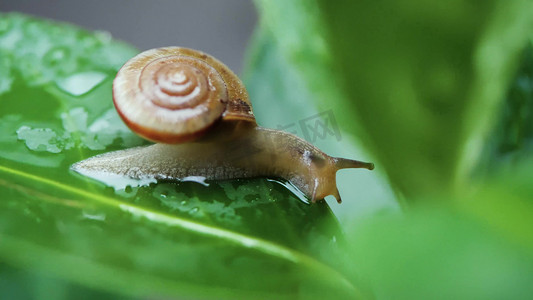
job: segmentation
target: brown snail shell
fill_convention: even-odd
[[[114,81],[113,88],[113,95],[114,103],[119,114],[127,125],[138,134],[149,140],[165,143],[177,143],[189,141],[201,137],[217,120],[241,120],[255,124],[255,120],[247,92],[239,78],[225,65],[210,55],[190,49],[178,47],[169,47],[149,50],[138,55],[127,62],[119,71]]]

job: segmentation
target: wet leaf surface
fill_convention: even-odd
[[[112,80],[119,67],[138,51],[101,32],[91,33],[66,25],[36,19],[16,14],[2,14],[0,18],[0,193],[0,261],[16,269],[5,269],[1,277],[9,282],[11,276],[4,275],[20,269],[40,278],[38,274],[46,274],[59,285],[76,283],[76,288],[102,290],[132,297],[162,296],[229,297],[240,295],[251,297],[274,296],[287,299],[298,295],[355,297],[359,292],[338,262],[342,237],[336,220],[325,203],[307,205],[279,184],[265,179],[218,182],[211,182],[206,186],[193,182],[161,182],[114,187],[88,179],[69,170],[73,163],[100,153],[146,144],[124,126],[112,107],[111,94]]]

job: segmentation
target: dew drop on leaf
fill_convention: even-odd
[[[85,131],[87,128],[87,123],[88,115],[86,111],[80,107],[71,109],[68,113],[62,113],[61,116],[62,124],[65,131],[70,132]]]
[[[46,66],[51,67],[55,67],[68,57],[70,54],[70,50],[69,50],[65,47],[57,47],[52,49],[45,54],[43,58],[43,62]]]
[[[26,145],[30,150],[39,151],[43,151],[54,153],[59,153],[63,150],[57,145],[57,134],[52,130],[48,128],[39,128],[33,129],[28,126],[21,126],[17,131],[17,135],[19,140],[25,141]]]
[[[127,176],[101,171],[88,170],[84,168],[79,168],[76,164],[72,166],[72,170],[82,175],[93,179],[103,183],[108,186],[113,187],[115,191],[124,190],[128,187],[136,187],[147,186],[151,183],[155,183],[158,181],[152,177],[146,177],[138,179],[134,179]]]
[[[103,81],[107,76],[106,74],[100,72],[94,71],[85,72],[74,74],[65,78],[60,79],[56,82],[59,88],[65,92],[74,96],[80,96],[87,93]]]

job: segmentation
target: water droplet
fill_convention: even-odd
[[[42,66],[40,60],[37,56],[30,53],[28,53],[20,57],[16,65],[18,70],[28,85],[32,86],[36,86],[47,82],[48,80],[44,75],[42,71]]]
[[[9,56],[0,55],[0,94],[2,94],[9,91],[11,88],[14,79],[11,73],[11,60]]]
[[[101,221],[105,221],[106,217],[105,213],[96,213],[92,212],[82,211],[82,218],[85,219]]]
[[[179,181],[186,182],[194,182],[202,184],[204,186],[209,186],[209,183],[205,183],[206,179],[204,176],[188,176],[183,178]]]
[[[279,184],[283,186],[293,193],[300,201],[306,204],[310,204],[310,202],[307,198],[304,193],[299,190],[298,188],[288,181],[282,181],[280,180],[267,178],[267,181],[272,182]]]
[[[97,39],[90,35],[83,33],[84,34],[80,34],[77,38],[77,40],[79,40],[80,47],[85,51],[89,52],[94,50],[101,45],[101,42]]]
[[[59,147],[57,134],[52,130],[48,128],[39,128],[33,129],[28,126],[21,126],[16,132],[19,140],[25,141],[27,147],[31,150],[36,151],[56,153],[60,153],[62,151],[62,147]]]
[[[189,203],[185,200],[184,200],[179,203],[183,206],[185,206]]]
[[[110,43],[112,39],[112,36],[109,32],[105,31],[96,31],[95,34],[96,39],[98,39],[102,44],[106,44]]]
[[[68,93],[75,96],[79,96],[84,94],[88,92],[94,88],[104,80],[107,76],[106,74],[99,72],[93,71],[84,72],[75,74],[61,79],[56,82],[59,88]]]
[[[60,117],[61,117],[63,127],[66,132],[79,132],[77,131],[85,132],[87,128],[87,124],[88,114],[83,107],[78,107],[70,110],[66,113],[62,113]]]
[[[3,49],[12,50],[16,49],[16,45],[23,39],[23,35],[21,31],[20,30],[16,30],[11,28],[12,26],[10,21],[4,19],[7,23],[7,25],[2,25],[0,26],[4,26],[4,31],[0,32],[1,46]],[[0,21],[2,21],[1,17]]]
[[[70,56],[70,51],[68,48],[64,47],[57,47],[50,50],[44,55],[43,60],[43,64],[48,67],[55,68],[64,63]]]
[[[126,148],[142,145],[144,141],[133,133],[131,131],[122,121],[114,108],[111,108],[89,126],[88,131],[93,134],[97,142],[104,148],[114,143],[118,139],[122,140],[122,145]]]
[[[138,179],[134,179],[124,175],[111,173],[103,171],[98,171],[85,169],[78,166],[78,164],[75,164],[70,168],[74,171],[84,176],[86,176],[96,180],[114,188],[115,191],[124,190],[129,186],[131,188],[136,187],[147,186],[151,183],[155,183],[158,181],[152,177],[145,177]]]
[[[192,208],[191,211],[190,209],[188,213],[191,215],[197,214],[199,212],[199,208],[197,207]]]

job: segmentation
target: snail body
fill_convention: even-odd
[[[128,149],[102,154],[74,164],[73,169],[81,173],[88,171],[118,174],[133,178],[182,179],[193,176],[199,176],[209,180],[224,180],[240,178],[265,177],[281,178],[289,181],[314,202],[328,195],[334,195],[340,204],[341,199],[336,186],[336,171],[343,168],[362,168],[373,169],[373,164],[347,159],[330,157],[306,141],[289,133],[260,127],[256,123],[246,89],[237,76],[218,60],[202,52],[180,47],[170,47],[149,50],[138,55],[126,63],[118,73],[113,86],[113,97],[118,113],[129,127],[144,138],[157,142],[153,145]]]

